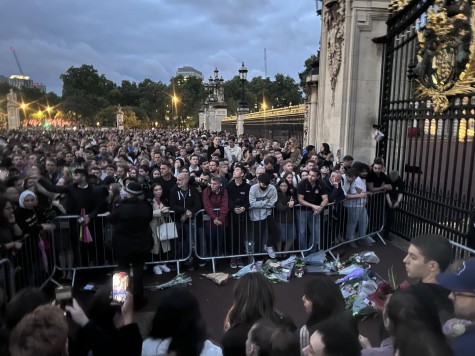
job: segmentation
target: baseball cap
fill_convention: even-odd
[[[443,273],[436,276],[436,279],[439,284],[449,290],[456,292],[460,292],[475,293],[475,260],[466,260],[465,262],[464,260],[455,273]]]

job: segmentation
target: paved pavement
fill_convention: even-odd
[[[187,273],[192,279],[192,285],[188,287],[198,297],[209,335],[211,339],[219,343],[222,337],[223,321],[232,303],[232,294],[235,281],[231,278],[226,285],[220,287],[200,274],[212,272],[209,267],[204,267]],[[306,273],[302,278],[291,277],[289,283],[279,284],[274,284],[278,308],[292,317],[298,327],[302,326],[306,317],[301,299],[304,287],[308,280],[319,278],[335,278]],[[397,281],[401,282],[406,279],[406,273],[402,262],[408,242],[395,238],[391,243],[385,246],[379,242],[370,248],[347,249],[342,258],[348,257],[351,253],[371,250],[375,252],[381,260],[380,264],[374,265],[374,271],[387,280],[387,271],[393,266]],[[105,284],[111,280],[111,271],[98,270],[91,272],[79,272],[74,295],[86,306],[91,295],[80,291],[80,287],[90,281],[100,285]],[[149,325],[162,292],[145,292],[149,302],[144,309],[136,313],[136,319],[143,335],[147,334]],[[371,340],[374,346],[379,344],[380,317],[376,317],[360,322],[360,332]],[[153,275],[151,268],[145,273],[145,283],[158,281],[163,283],[169,281],[175,276],[176,272],[165,273],[160,276]],[[233,273],[238,270],[231,270],[227,261],[222,261],[220,271]]]

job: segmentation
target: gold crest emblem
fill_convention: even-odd
[[[417,31],[419,46],[417,57],[417,64],[410,66],[409,72],[420,84],[416,90],[418,97],[423,98],[429,97],[433,103],[434,111],[439,112],[445,111],[449,106],[448,96],[460,94],[475,94],[475,61],[474,50],[475,46],[473,32],[475,25],[475,13],[471,1],[465,0],[438,0],[427,10],[427,21],[425,27]]]

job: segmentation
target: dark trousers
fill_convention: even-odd
[[[230,236],[231,240],[227,242],[227,255],[236,255],[244,253],[244,249],[245,243],[248,238],[249,222],[247,213],[237,214],[232,211],[230,218],[229,234],[226,236]]]
[[[210,256],[220,256],[224,255],[224,247],[225,243],[224,239],[225,235],[225,228],[222,226],[214,226],[205,226],[205,231],[208,248],[208,252]]]
[[[130,267],[132,267],[132,272],[133,276],[131,279],[132,285],[131,289],[134,297],[134,304],[138,305],[142,304],[144,291],[143,286],[143,267],[145,263],[146,258],[149,252],[144,252],[130,255],[125,255],[117,254],[118,266],[120,270],[130,274]]]
[[[176,225],[178,237],[176,240],[176,255],[177,259],[182,259],[189,255],[191,246],[190,245],[190,236],[191,232],[189,219],[184,222],[178,221],[177,220]]]
[[[257,243],[261,248],[262,242],[262,238],[267,231],[267,246],[271,246],[275,248],[275,247],[280,240],[280,230],[275,221],[272,215],[270,215],[265,218],[267,219],[252,222],[252,226],[253,230],[251,235],[253,240],[252,242]]]

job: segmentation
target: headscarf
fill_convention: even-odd
[[[25,190],[20,194],[19,201],[19,205],[21,208],[25,208],[24,204],[24,200],[25,200],[27,196],[31,195],[35,197],[36,199],[36,195],[33,191],[29,190]]]

